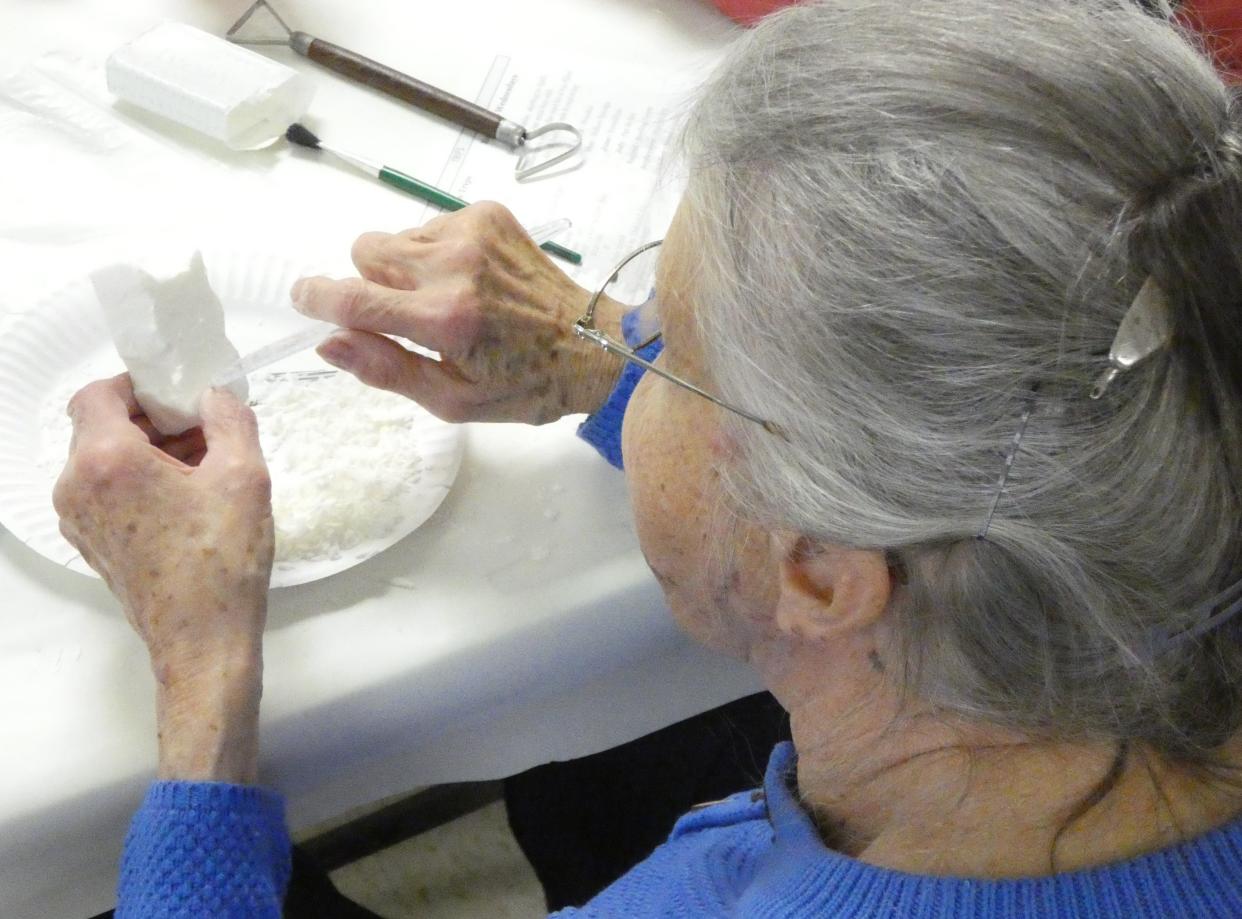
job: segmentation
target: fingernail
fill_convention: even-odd
[[[295,308],[301,311],[303,303],[301,299],[305,289],[305,279],[300,279],[295,282],[290,291],[290,297]]]

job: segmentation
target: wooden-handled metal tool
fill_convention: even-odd
[[[256,0],[225,34],[229,40],[244,45],[283,45],[333,71],[460,126],[497,140],[519,153],[514,173],[520,182],[566,162],[580,151],[582,141],[581,133],[568,123],[556,122],[531,130],[481,106],[336,44],[289,27],[267,0]],[[265,10],[285,33],[280,38],[243,36],[242,30],[260,8]],[[541,137],[548,138],[548,143],[536,150],[528,145],[530,141]]]

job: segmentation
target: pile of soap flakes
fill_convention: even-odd
[[[251,403],[258,420],[261,444],[271,475],[277,564],[335,559],[390,536],[403,520],[404,498],[418,482],[422,465],[417,436],[417,418],[421,410],[404,397],[366,387],[349,374],[334,372],[318,374],[257,376],[251,379]],[[63,466],[71,437],[71,427],[63,408],[78,386],[67,384],[53,392],[42,407],[43,453],[40,464],[49,475],[49,489]]]
[[[367,543],[387,537],[403,522],[404,495],[419,481],[421,465],[415,422],[419,409],[405,397],[367,387],[348,374],[335,372],[312,377],[275,375],[251,380],[251,401],[258,420],[262,446],[271,474],[277,562],[337,558]]]

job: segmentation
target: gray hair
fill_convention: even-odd
[[[702,261],[695,292],[712,381],[722,393],[782,426],[784,439],[743,420],[726,419],[739,460],[724,472],[730,495],[748,517],[829,542],[886,549],[905,576],[891,604],[896,656],[908,690],[944,709],[1050,736],[1134,741],[1191,761],[1217,747],[1242,724],[1242,648],[1235,634],[1212,634],[1152,657],[1149,639],[1190,627],[1197,607],[1242,574],[1242,197],[1231,96],[1202,53],[1167,20],[1117,0],[826,0],[778,13],[740,42],[695,105],[685,137],[692,171],[685,203]],[[1175,330],[1174,346],[1118,379],[1099,402],[1087,398],[1128,304],[1149,275],[1169,293]],[[1034,408],[986,539],[977,539],[995,499],[1005,458],[1026,405]]]

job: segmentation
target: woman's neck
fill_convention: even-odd
[[[752,657],[790,714],[794,742],[799,754],[798,791],[829,846],[867,862],[912,873],[996,878],[1046,875],[1118,861],[1171,845],[1225,823],[1242,809],[1237,789],[1210,785],[1184,772],[1160,765],[1138,751],[1120,751],[1116,745],[1037,742],[998,727],[974,725],[904,708],[873,642],[856,637],[832,646],[770,645]]]

